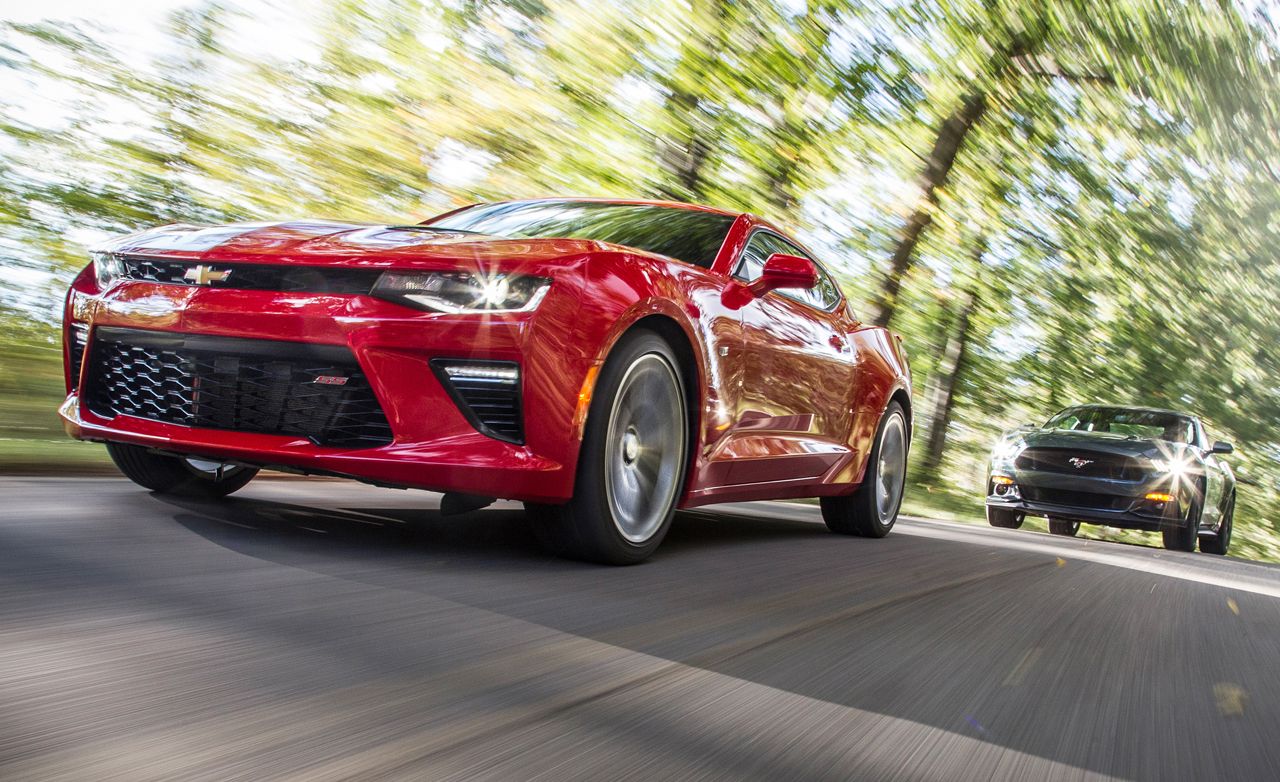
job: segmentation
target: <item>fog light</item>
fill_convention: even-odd
[[[1175,499],[1173,495],[1167,493],[1153,492],[1145,495],[1145,499],[1151,501],[1161,503],[1170,502]]]
[[[1013,479],[1007,476],[999,475],[994,475],[991,477],[992,487],[992,492],[995,496],[1007,499],[1020,499],[1020,493],[1016,484]]]

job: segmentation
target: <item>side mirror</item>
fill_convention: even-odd
[[[1212,447],[1211,452],[1215,454],[1230,454],[1234,452],[1234,448],[1232,444],[1224,441],[1216,441]]]
[[[800,256],[778,253],[769,256],[765,262],[760,276],[747,287],[757,299],[772,290],[785,288],[798,289],[810,289],[816,286],[818,281],[818,272],[814,263],[809,259]]]

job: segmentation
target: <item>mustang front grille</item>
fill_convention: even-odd
[[[382,271],[327,266],[267,265],[243,263],[206,263],[194,260],[182,260],[123,255],[118,257],[122,267],[121,278],[179,285],[204,285],[212,288],[358,295],[370,292]],[[215,277],[200,278],[200,268],[216,273]]]
[[[93,413],[107,418],[122,414],[186,426],[305,437],[318,444],[339,447],[375,447],[392,442],[390,426],[367,380],[349,350],[341,347],[100,327],[95,331],[86,383],[86,404]]]
[[[1096,493],[1043,488],[1028,486],[1020,486],[1023,499],[1034,502],[1073,507],[1106,510],[1125,510],[1133,503],[1132,498]]]
[[[1049,472],[1084,477],[1128,481],[1141,480],[1147,471],[1140,462],[1130,457],[1102,452],[1068,448],[1027,448],[1015,459],[1015,467],[1022,470]]]

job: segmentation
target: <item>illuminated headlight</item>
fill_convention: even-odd
[[[1014,438],[997,444],[992,453],[992,460],[995,462],[1002,462],[1010,460],[1017,456],[1023,447],[1023,441],[1019,436]]]
[[[123,276],[123,265],[118,257],[109,253],[92,253],[96,281],[100,290],[105,290],[115,281]]]
[[[371,295],[422,309],[428,309],[445,313],[480,313],[527,312],[536,309],[549,288],[552,280],[542,277],[462,272],[387,272],[381,275],[371,291]]]
[[[1176,459],[1151,459],[1152,468],[1158,473],[1168,475],[1176,478],[1184,475],[1187,471],[1189,467],[1188,462],[1174,458]]]

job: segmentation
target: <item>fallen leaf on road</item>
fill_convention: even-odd
[[[1219,712],[1224,716],[1242,716],[1249,696],[1239,685],[1232,683],[1219,683],[1214,686],[1214,694]]]

